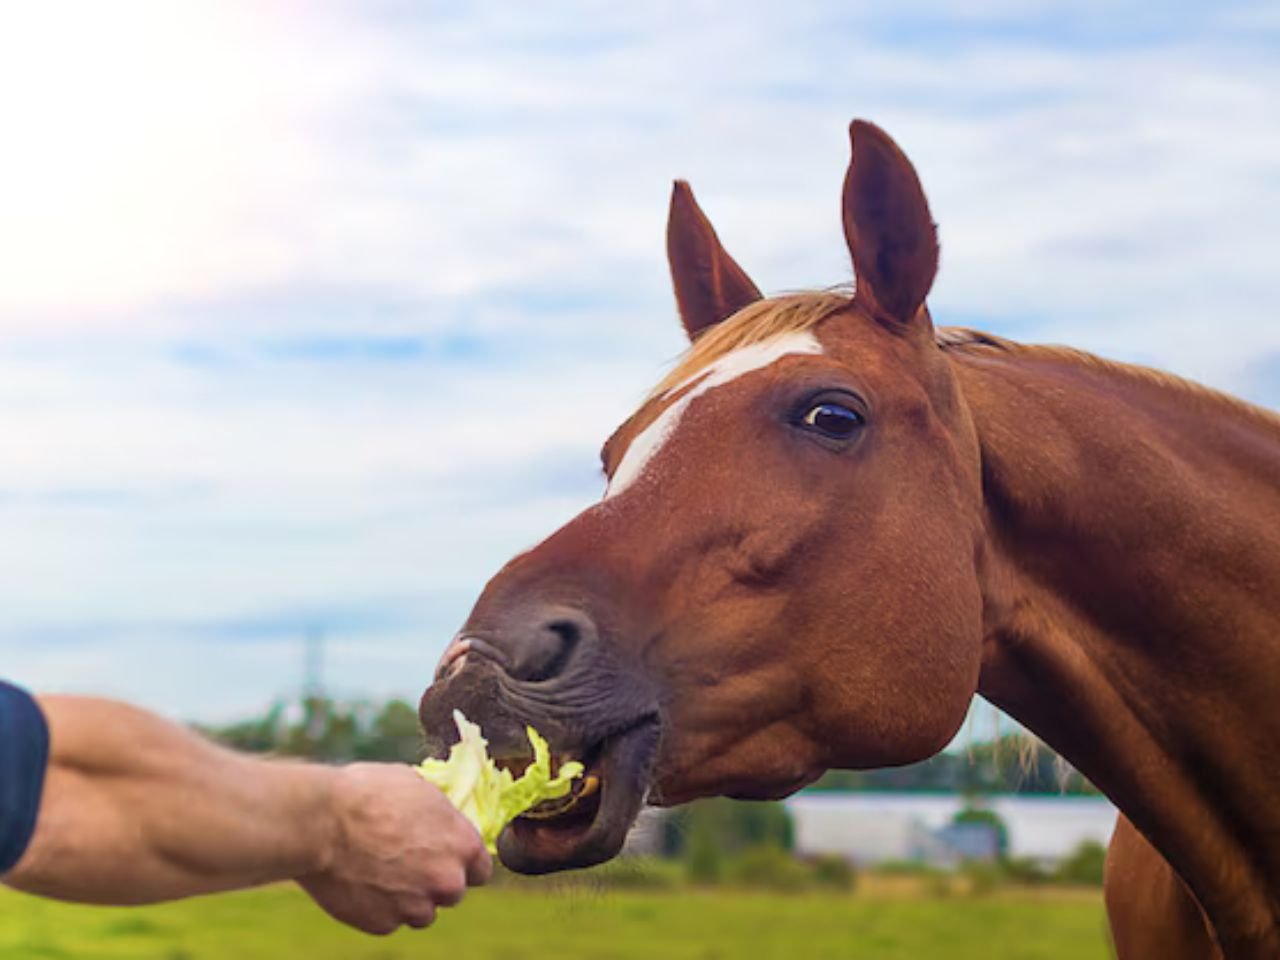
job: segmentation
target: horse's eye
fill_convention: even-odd
[[[826,401],[814,405],[807,410],[801,421],[804,426],[825,437],[836,440],[845,440],[850,438],[863,423],[863,418],[857,411],[836,402]]]

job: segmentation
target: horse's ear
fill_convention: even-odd
[[[939,261],[936,230],[916,172],[904,153],[881,129],[864,121],[855,120],[851,125],[852,157],[844,185],[843,226],[855,269],[857,295],[870,301],[874,312],[890,320],[906,324],[915,319],[933,282]]]
[[[687,182],[677,180],[674,186],[670,205],[667,234],[667,252],[680,318],[690,339],[694,340],[703,332],[761,297],[761,293],[743,270],[723,248],[709,221],[699,207]]]

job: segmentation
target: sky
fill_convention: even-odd
[[[1271,407],[1280,407],[1280,9],[1274,4],[1005,1],[505,3],[0,0],[0,598],[0,673],[31,688],[119,695],[174,716],[214,722],[246,715],[300,689],[305,635],[324,635],[326,684],[339,696],[417,696],[485,581],[504,561],[601,496],[597,448],[682,349],[662,246],[671,179],[689,178],[727,246],[766,292],[832,285],[852,278],[838,212],[850,119],[869,118],[891,132],[915,162],[939,224],[943,266],[930,301],[935,320],[1163,367]]]

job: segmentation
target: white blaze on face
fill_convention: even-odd
[[[621,494],[641,476],[662,447],[674,433],[684,413],[697,398],[746,374],[768,366],[785,356],[796,354],[822,354],[822,345],[810,331],[782,335],[732,351],[663,395],[668,396],[695,384],[633,439],[612,477],[604,495],[606,500]]]

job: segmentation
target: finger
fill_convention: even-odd
[[[493,862],[490,855],[483,845],[477,845],[476,850],[466,862],[465,866],[466,882],[469,886],[478,886],[486,884],[492,878],[493,868]]]
[[[456,906],[464,897],[467,885],[467,881],[462,869],[458,867],[457,871],[451,871],[452,875],[448,881],[436,885],[433,898],[438,905],[446,907]]]
[[[404,909],[402,913],[403,922],[408,926],[415,929],[423,929],[429,926],[434,922],[436,915],[436,909],[430,900],[423,899]]]

